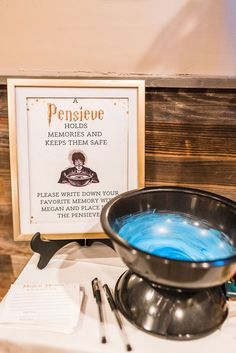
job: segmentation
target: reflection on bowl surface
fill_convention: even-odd
[[[159,212],[152,210],[127,215],[116,218],[112,228],[116,232],[132,246],[140,250],[156,255],[167,258],[188,261],[208,261],[224,259],[236,255],[236,248],[232,243],[228,236],[222,232],[209,226],[204,220],[199,221],[197,218],[191,217],[185,214],[165,212]]]

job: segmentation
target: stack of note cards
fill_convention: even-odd
[[[0,305],[0,324],[9,324],[20,327],[30,326],[30,328],[53,331],[64,333],[71,333],[75,330],[78,323],[82,298],[82,292],[81,292],[79,283],[65,284],[58,284],[45,283],[41,284],[13,284],[4,299]]]

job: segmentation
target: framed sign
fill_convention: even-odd
[[[8,94],[12,195],[14,240],[29,240],[38,231],[44,239],[105,238],[100,224],[100,213],[103,206],[112,198],[122,192],[144,186],[144,135],[145,131],[144,120],[144,81],[132,80],[77,80],[33,79],[9,79],[8,84]]]

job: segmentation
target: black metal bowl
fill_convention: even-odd
[[[194,218],[207,221],[209,226],[225,233],[230,239],[233,245],[236,246],[236,203],[219,195],[200,190],[180,187],[150,187],[142,189],[126,192],[117,196],[107,203],[102,210],[101,215],[101,223],[105,232],[111,239],[117,252],[131,271],[148,280],[155,284],[179,288],[195,289],[212,287],[220,285],[225,282],[235,274],[236,270],[236,256],[217,260],[200,262],[176,260],[153,255],[132,246],[114,231],[113,226],[116,218],[142,211],[146,211],[152,209],[159,211],[183,213]]]

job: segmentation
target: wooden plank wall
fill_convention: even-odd
[[[169,88],[153,87],[146,89],[146,116],[145,120],[146,128],[146,144],[145,148],[146,164],[146,185],[177,185],[195,187],[215,192],[236,200],[236,89],[204,89]],[[9,140],[7,110],[7,98],[6,85],[1,85],[0,90],[0,254],[7,256],[15,256],[16,261],[21,256],[30,256],[31,251],[28,243],[13,242],[12,237],[11,194],[9,157]]]
[[[214,192],[236,200],[236,89],[189,89],[154,88],[147,89],[146,98],[146,185],[182,185],[199,188]]]

